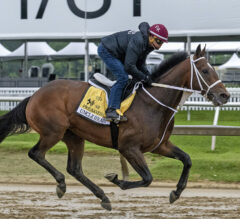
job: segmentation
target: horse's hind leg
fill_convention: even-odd
[[[121,153],[128,161],[135,170],[142,178],[142,180],[140,181],[131,182],[129,181],[119,180],[117,174],[113,173],[111,174],[107,174],[105,177],[110,181],[119,186],[122,190],[140,187],[145,187],[151,184],[152,180],[152,176],[145,161],[144,157],[142,153],[139,149],[129,147],[127,150],[121,151]]]
[[[30,150],[28,154],[30,158],[37,162],[37,163],[43,167],[54,177],[58,184],[56,190],[58,197],[61,198],[64,194],[66,192],[66,188],[65,179],[64,175],[52,166],[45,158],[45,156],[46,152],[60,140],[58,136],[52,135],[48,135],[50,136],[41,136],[39,142]]]
[[[101,199],[101,206],[107,210],[111,210],[111,206],[110,202],[108,198],[105,194],[104,191],[87,178],[83,173],[82,168],[82,159],[84,151],[84,140],[68,130],[65,134],[63,140],[66,144],[68,148],[68,156],[67,171],[80,182],[90,190],[94,193],[94,195],[100,199]]]
[[[189,173],[190,169],[192,165],[191,159],[189,155],[174,145],[169,141],[168,141],[160,147],[154,151],[152,152],[158,154],[171,158],[177,159],[183,162],[183,166],[184,164],[181,176],[177,185],[177,190],[171,192],[169,200],[171,204],[172,203],[177,200],[180,196],[182,192],[185,188],[187,184]]]

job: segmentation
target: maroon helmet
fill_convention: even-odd
[[[166,27],[162,24],[156,24],[152,25],[149,29],[149,32],[154,36],[155,36],[164,42],[168,42],[168,31]]]

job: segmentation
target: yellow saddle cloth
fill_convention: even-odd
[[[99,124],[108,125],[110,124],[110,122],[105,120],[105,116],[106,118],[105,112],[108,106],[108,97],[106,91],[102,89],[94,87],[95,86],[90,86],[87,91],[85,95],[79,105],[76,111],[77,113],[86,118]],[[128,96],[121,104],[120,109],[117,110],[118,114],[123,115],[123,113],[127,111],[131,104],[136,94],[136,91],[134,90],[131,95]]]

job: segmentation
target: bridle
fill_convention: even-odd
[[[218,84],[221,83],[221,80],[217,80],[217,81],[210,85],[206,82],[200,73],[195,64],[197,62],[202,59],[205,59],[205,57],[201,57],[197,59],[193,60],[193,55],[191,55],[190,58],[191,74],[190,85],[190,89],[176,86],[169,85],[158,83],[153,83],[150,85],[157,87],[167,88],[172,89],[179,90],[192,93],[200,93],[207,98],[207,96],[211,88],[212,88]],[[137,90],[140,84],[142,85],[142,88],[144,92],[156,102],[160,105],[169,109],[173,112],[173,113],[167,124],[159,143],[154,147],[152,151],[154,151],[161,144],[166,132],[168,127],[170,123],[174,117],[177,111],[177,110],[171,107],[166,105],[160,101],[155,98],[151,93],[146,90],[141,82],[135,86],[134,90]],[[201,90],[194,90],[193,87],[193,80],[194,72],[197,79],[198,84]],[[203,87],[202,82],[207,88],[207,90],[204,90]]]
[[[200,88],[201,89],[200,93],[204,95],[207,99],[207,96],[211,88],[212,88],[218,84],[221,83],[221,80],[217,80],[217,81],[210,85],[208,85],[208,84],[204,79],[198,70],[195,64],[197,62],[202,59],[205,59],[205,57],[201,57],[197,59],[193,60],[193,55],[190,56],[191,73],[191,80],[190,84],[191,90],[193,90],[195,92],[192,87],[193,85],[193,76],[194,72],[193,74],[194,71]],[[207,91],[203,89],[203,87],[201,81],[204,83],[207,88]]]
[[[205,59],[205,57],[201,57],[197,59],[194,60],[193,57],[195,55],[191,55],[190,58],[191,74],[190,85],[190,89],[186,88],[169,85],[158,83],[153,83],[150,85],[157,87],[167,88],[179,90],[194,93],[199,93],[206,97],[207,99],[207,94],[209,93],[210,89],[217,85],[217,84],[221,83],[221,80],[217,80],[217,81],[210,85],[206,82],[200,73],[195,64],[197,62],[202,59]],[[194,90],[193,87],[193,80],[194,72],[197,79],[198,84],[201,90]],[[204,83],[207,88],[207,90],[204,89],[202,83],[203,85]]]

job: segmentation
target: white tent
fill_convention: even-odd
[[[224,42],[208,42],[206,43],[207,47],[207,51],[213,53],[233,53],[239,51],[240,47],[240,43],[239,41],[233,42],[226,42],[222,41]]]
[[[10,54],[11,52],[7,49],[1,44],[0,45],[0,58],[6,56]]]
[[[240,69],[240,59],[235,52],[230,59],[225,63],[217,68],[221,70],[224,69]]]
[[[196,49],[199,44],[201,44],[202,48],[206,45],[206,51],[210,53],[231,53],[238,52],[240,49],[240,42],[238,41],[232,42],[228,42],[222,41],[224,42],[197,42],[191,43],[191,50],[192,54]],[[184,51],[184,43],[168,42],[170,43],[164,43],[162,47],[160,48],[159,52],[162,53],[173,53],[181,51]]]
[[[147,65],[156,65],[160,64],[163,59],[164,59],[164,55],[156,52],[155,51],[151,52],[147,57],[146,62]]]
[[[159,52],[162,53],[173,53],[181,51],[184,51],[184,43],[170,42],[168,43],[164,43],[160,49]]]
[[[27,59],[38,59],[45,58],[57,52],[49,46],[46,42],[28,42],[27,45],[27,52],[25,55],[25,44],[23,44],[18,48],[16,50],[9,54],[4,57],[4,60],[8,61],[19,60],[24,60],[26,55],[27,57]]]
[[[51,55],[51,59],[53,60],[60,59],[77,59],[82,58],[84,57],[86,52],[85,47],[85,43],[83,42],[72,42],[67,45],[67,46],[55,53],[56,54]],[[93,43],[89,43],[89,56],[96,56],[98,55],[97,50],[97,46]]]

